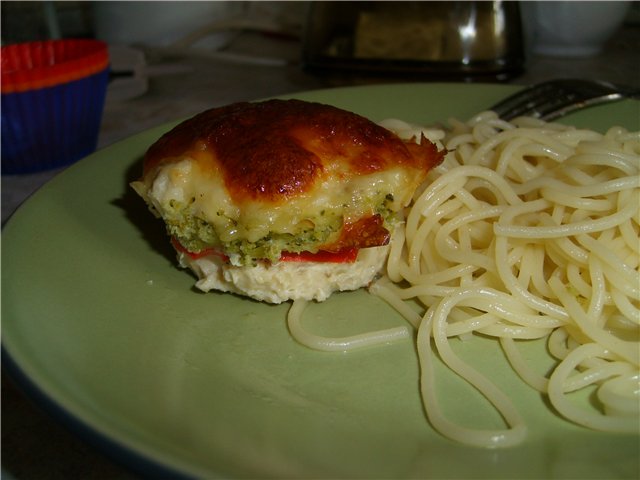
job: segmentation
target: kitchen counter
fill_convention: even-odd
[[[358,82],[343,76],[339,81],[303,72],[297,62],[300,46],[296,40],[269,37],[259,38],[254,35],[236,43],[242,54],[258,41],[272,61],[266,62],[255,58],[249,63],[240,62],[237,58],[216,58],[201,53],[164,51],[160,49],[143,49],[146,66],[141,70],[138,87],[146,90],[143,94],[127,99],[121,85],[111,84],[105,107],[98,148],[102,148],[137,133],[161,124],[190,116],[207,108],[237,101],[249,100],[313,89],[353,84]],[[134,479],[136,475],[98,450],[82,441],[28,399],[3,370],[2,383],[2,478],[27,479]],[[638,66],[640,46],[640,26],[624,26],[606,45],[604,51],[596,57],[573,59],[531,56],[524,73],[509,82],[515,84],[528,84],[559,77],[572,77],[598,79],[640,87],[640,70]],[[2,175],[2,225],[26,198],[63,169],[27,175]],[[392,81],[368,78],[367,83]]]

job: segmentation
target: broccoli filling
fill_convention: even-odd
[[[164,216],[168,234],[176,238],[187,250],[197,253],[209,248],[215,248],[229,256],[234,264],[246,266],[256,264],[257,260],[264,259],[275,262],[279,259],[283,251],[296,253],[306,251],[316,253],[319,247],[337,236],[343,225],[342,215],[332,211],[323,210],[315,217],[303,222],[303,226],[295,234],[289,233],[272,232],[254,242],[239,238],[229,242],[222,241],[217,233],[214,225],[195,214],[190,201],[187,205],[172,199]],[[390,207],[393,202],[393,195],[387,194],[377,205],[373,212],[382,216],[385,228],[389,230],[395,221],[395,215]],[[219,212],[221,224],[230,229],[236,227],[236,221]]]

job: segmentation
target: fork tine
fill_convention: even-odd
[[[545,83],[531,86],[519,91],[496,104],[490,109],[497,113],[503,119],[510,120],[518,116],[525,115],[530,111],[537,106],[541,106],[547,96],[554,88],[552,85]]]
[[[519,116],[532,116],[547,121],[555,119],[570,112],[588,106],[622,99],[628,97],[637,97],[639,93],[638,89],[632,89],[620,87],[604,82],[575,79],[568,79],[564,80],[555,80],[532,85],[521,90],[494,105],[491,109],[497,113],[503,120],[511,120]]]

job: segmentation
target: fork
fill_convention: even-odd
[[[577,79],[560,79],[539,83],[525,88],[497,103],[489,109],[497,113],[503,120],[510,120],[519,116],[530,116],[547,121],[551,121],[574,111],[595,105],[617,101],[627,98],[640,99],[640,89],[616,85],[608,82]]]

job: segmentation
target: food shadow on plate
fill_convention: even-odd
[[[176,257],[176,253],[169,240],[164,224],[161,219],[155,217],[141,197],[131,188],[130,183],[139,179],[141,175],[144,157],[140,156],[130,165],[125,172],[122,196],[113,200],[111,204],[123,211],[127,219],[139,232],[143,240],[155,251],[166,259],[172,267],[179,269]],[[212,291],[205,294],[209,295],[232,295],[245,301],[250,301],[266,305],[270,305],[247,297],[225,292]],[[191,291],[201,294],[205,293],[193,285]],[[184,275],[192,275],[189,271],[185,270]]]
[[[141,156],[134,161],[127,169],[125,173],[123,189],[123,193],[121,197],[114,199],[111,203],[122,210],[125,214],[128,221],[130,221],[139,232],[141,237],[152,249],[160,254],[173,265],[176,266],[176,259],[175,251],[169,242],[165,227],[162,221],[154,216],[144,201],[133,189],[130,185],[130,183],[139,179],[142,173],[143,157]]]

